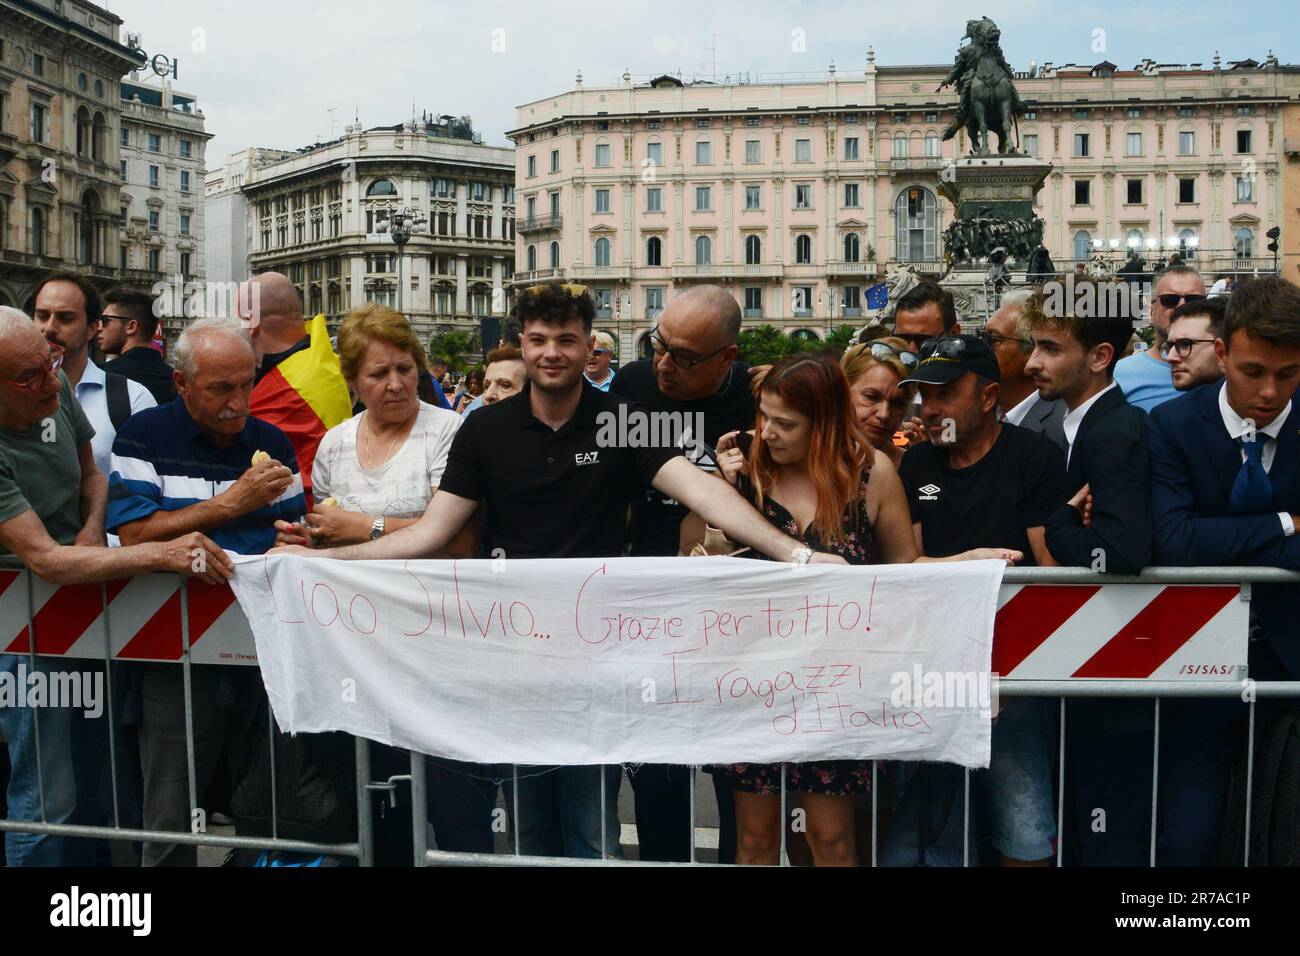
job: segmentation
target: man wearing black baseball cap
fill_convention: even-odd
[[[1045,521],[1059,504],[1065,468],[1062,450],[1044,436],[999,419],[999,365],[992,347],[974,335],[952,335],[929,340],[921,347],[919,363],[907,381],[919,384],[922,419],[930,440],[907,451],[898,470],[909,502],[917,542],[926,557],[943,558],[975,548],[1006,548],[1022,552],[1022,565],[1054,565],[1045,543]],[[975,778],[988,800],[993,843],[1006,865],[1046,865],[1051,859],[1056,832],[1051,779],[1052,739],[1051,713],[1046,701],[1024,699],[1008,702],[995,723],[990,768]],[[944,833],[931,864],[960,861],[960,813],[952,813],[949,822],[928,820],[926,829]],[[934,809],[948,802],[932,790],[960,784],[960,776],[946,781],[918,777],[908,796]],[[886,842],[888,862],[910,862],[918,859],[918,847],[893,848]],[[894,827],[900,833],[917,834],[917,827]],[[928,786],[927,800],[919,801],[919,790]]]

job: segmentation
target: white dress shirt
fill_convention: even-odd
[[[1029,395],[1016,406],[1003,416],[1003,420],[1011,424],[1019,426],[1027,415],[1028,412],[1039,399],[1039,395],[1037,391],[1031,391]]]
[[[1068,446],[1066,464],[1068,468],[1075,438],[1081,424],[1089,409],[1103,396],[1119,386],[1113,381],[1110,385],[1100,391],[1076,408],[1067,412],[1063,420],[1063,428]]]
[[[1238,414],[1230,405],[1226,397],[1226,382],[1220,389],[1218,396],[1218,403],[1224,425],[1230,437],[1235,441],[1253,430],[1258,441],[1260,435],[1272,440],[1266,442],[1261,453],[1261,463],[1265,473],[1269,472],[1276,454],[1277,446],[1276,440],[1289,416],[1292,406],[1290,401],[1278,416],[1267,426],[1257,429]],[[1291,514],[1279,511],[1278,515],[1286,535],[1291,536],[1296,532]],[[1245,450],[1241,447],[1240,452],[1242,463],[1246,460]]]
[[[105,383],[105,371],[92,361],[87,361],[87,365],[75,389],[76,396],[87,418],[96,432],[91,444],[96,465],[107,480],[111,471],[111,452],[116,433],[109,414]],[[157,405],[156,401],[146,387],[128,378],[127,385],[132,414]]]

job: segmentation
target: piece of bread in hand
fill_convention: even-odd
[[[271,456],[266,452],[262,450],[259,450],[254,452],[251,459],[251,465],[255,466],[261,462],[264,461],[270,460]]]

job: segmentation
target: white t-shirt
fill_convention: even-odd
[[[363,469],[357,457],[357,434],[364,412],[330,429],[321,440],[312,469],[313,499],[318,502],[333,496],[344,510],[392,518],[421,517],[440,482],[454,434],[464,419],[453,412],[420,402],[416,420],[406,441],[388,461],[374,469]]]

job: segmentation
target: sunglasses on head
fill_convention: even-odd
[[[575,283],[563,283],[558,285],[558,288],[571,297],[581,297],[591,294],[588,286]],[[526,295],[537,295],[545,290],[557,287],[554,283],[539,283],[519,289],[519,294]]]
[[[1184,302],[1198,302],[1207,298],[1204,294],[1194,294],[1182,295],[1175,293],[1165,293],[1155,297],[1162,307],[1172,310]]]
[[[895,359],[902,363],[904,367],[910,370],[918,364],[919,360],[918,356],[914,351],[898,349],[883,342],[875,341],[866,344],[871,356],[878,361],[886,362]]]

